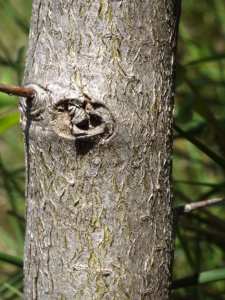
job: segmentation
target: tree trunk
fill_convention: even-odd
[[[97,0],[92,1],[80,0],[34,0],[31,24],[29,49],[24,81],[24,85],[35,89],[36,95],[33,99],[22,98],[20,102],[21,122],[25,140],[27,179],[27,218],[25,256],[25,299],[44,299],[110,300],[169,299],[173,250],[173,223],[171,181],[172,136],[174,67],[180,0],[139,1]]]

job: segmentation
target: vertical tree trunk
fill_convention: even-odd
[[[84,0],[34,0],[31,24],[29,49],[24,81],[24,85],[33,88],[37,94],[34,99],[22,98],[20,102],[21,122],[25,138],[27,178],[27,219],[25,257],[25,299],[75,299],[80,300],[147,299],[164,300],[169,298],[173,249],[173,224],[171,184],[172,128],[174,65],[180,0],[137,1],[99,0],[88,1]]]

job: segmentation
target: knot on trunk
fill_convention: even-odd
[[[88,95],[83,93],[79,87],[75,86],[70,89],[61,86],[57,84],[49,84],[44,87],[39,85],[29,84],[28,87],[33,89],[35,95],[32,99],[28,98],[20,98],[21,123],[25,124],[28,119],[30,124],[33,124],[34,126],[52,130],[61,137],[71,140],[83,141],[90,140],[94,141],[98,138],[105,140],[112,136],[115,129],[115,121],[109,110],[103,102],[96,100],[92,100]]]
[[[93,139],[99,136],[103,137],[105,139],[109,138],[113,134],[114,128],[114,120],[111,114],[104,104],[98,101],[93,101],[86,95],[84,95],[84,99],[74,98],[67,98],[61,99],[55,103],[53,108],[52,115],[52,127],[58,135],[63,135],[66,129],[68,135],[68,129],[72,136],[77,140],[84,140]]]

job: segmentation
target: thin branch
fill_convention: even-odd
[[[216,199],[207,200],[196,202],[191,203],[181,206],[175,208],[176,213],[179,215],[181,215],[189,212],[193,210],[194,210],[208,206],[225,201],[225,198],[214,198]]]
[[[16,86],[0,83],[0,92],[2,92],[7,94],[11,96],[14,95],[27,98],[31,98],[34,97],[35,93],[33,89],[27,88]]]
[[[221,243],[220,242],[224,243],[225,238],[225,234],[221,229],[221,232],[201,227],[198,223],[198,225],[193,224],[183,218],[181,219],[180,217],[179,223],[182,227],[188,230],[193,231],[197,233],[202,236],[204,236],[215,242]]]

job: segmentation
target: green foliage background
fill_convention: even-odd
[[[225,2],[221,0],[202,1],[183,0],[179,36],[176,83],[174,147],[173,174],[174,202],[175,206],[196,201],[224,197],[225,141],[225,42]],[[0,299],[22,299],[23,274],[22,267],[25,222],[24,221],[24,162],[23,141],[19,125],[19,117],[16,97],[10,97],[1,93],[0,98]],[[195,275],[183,281],[173,281],[172,299],[179,299],[220,300],[225,299],[225,210],[224,204],[219,204],[212,207],[199,210],[180,217],[177,232],[174,261],[174,279]],[[21,85],[23,75],[28,38],[31,9],[31,0],[0,0],[0,82],[10,84]],[[185,288],[190,282],[195,285]]]

